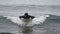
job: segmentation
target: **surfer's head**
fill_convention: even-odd
[[[26,16],[28,16],[28,13],[23,14]]]

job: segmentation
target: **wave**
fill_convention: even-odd
[[[49,21],[46,19],[51,19],[52,20],[56,19],[60,19],[60,16],[58,16],[49,14],[47,15],[42,15],[33,19],[32,22],[29,23],[28,26],[32,26],[36,24],[36,25],[41,24],[45,22],[47,21],[45,20]],[[21,26],[25,24],[21,19],[18,18],[20,17],[16,17],[8,16],[0,16],[0,19],[6,20],[10,21],[9,20],[13,23],[15,23]]]
[[[42,15],[33,19],[32,20],[28,25],[28,26],[32,26],[36,24],[38,25],[39,24],[44,23],[44,21],[48,18],[46,17],[51,17],[48,15]],[[26,24],[20,19],[18,18],[20,17],[16,17],[8,16],[2,16],[6,19],[8,19],[14,23],[15,23],[22,26],[22,25]]]
[[[53,19],[60,19],[60,16],[48,14],[51,16],[48,18]]]

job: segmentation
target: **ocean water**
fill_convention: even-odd
[[[55,14],[50,14],[51,10],[53,12],[56,11],[54,12],[59,11],[60,11],[59,8],[60,10],[59,6],[0,6],[0,34],[60,34],[60,16],[54,15]],[[27,26],[24,26],[22,21],[21,23],[21,19],[18,18],[19,16],[25,14],[23,13],[28,12],[30,14],[35,16],[37,18],[33,19],[32,23],[31,21],[32,27],[31,25]]]

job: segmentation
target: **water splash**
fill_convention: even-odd
[[[33,26],[34,24],[38,24],[36,25],[43,23],[47,18],[48,17],[50,16],[48,15],[44,15],[37,17],[32,20],[28,25],[29,26]],[[3,16],[8,18],[6,19],[9,19],[13,22],[17,24],[22,26],[23,24],[24,26],[24,22],[20,19],[18,18],[20,17],[15,17],[9,16],[5,16]]]

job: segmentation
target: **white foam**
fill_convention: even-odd
[[[17,17],[13,17],[9,16],[5,16],[3,16],[8,18],[6,19],[9,19],[13,22],[19,25],[22,25],[24,23]]]
[[[40,24],[44,22],[47,18],[48,17],[50,16],[48,15],[43,15],[39,17],[33,19],[31,23],[27,25],[31,25],[31,26],[35,24]],[[23,25],[25,23],[20,19],[18,18],[20,17],[13,17],[9,16],[5,16],[3,16],[8,18],[6,19],[9,19],[13,22],[19,25]]]
[[[48,17],[50,16],[48,15],[43,15],[37,18],[34,18],[32,22],[34,23],[32,24],[40,24],[44,22],[47,18]]]

